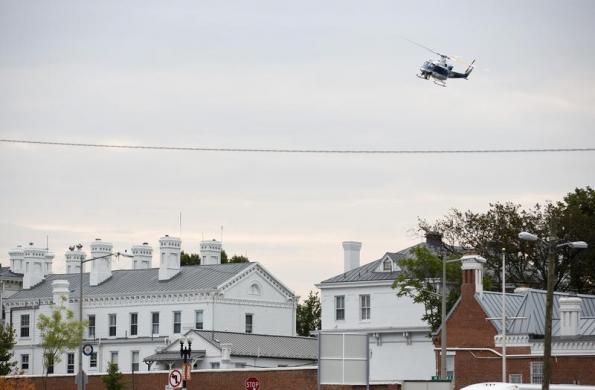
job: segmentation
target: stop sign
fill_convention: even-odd
[[[248,390],[260,390],[260,384],[258,379],[253,377],[249,377],[251,378],[246,379],[245,384],[245,389]]]

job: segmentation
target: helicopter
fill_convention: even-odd
[[[426,80],[433,79],[434,84],[439,86],[446,87],[446,81],[450,78],[457,78],[468,79],[468,77],[474,69],[475,59],[470,63],[464,73],[453,71],[453,65],[447,61],[456,61],[457,57],[440,53],[432,49],[413,41],[407,39],[408,41],[429,51],[439,56],[439,59],[429,60],[425,61],[420,68],[420,73],[415,76]]]

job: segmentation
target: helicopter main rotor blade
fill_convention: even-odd
[[[438,52],[428,47],[416,42],[409,39],[405,37],[401,37],[404,39],[408,41],[413,44],[414,44],[431,52],[444,58],[451,59],[451,60],[454,59],[449,56]]]

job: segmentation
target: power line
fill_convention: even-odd
[[[509,148],[497,149],[412,149],[375,150],[357,149],[352,150],[330,149],[294,149],[252,148],[226,148],[204,147],[188,147],[153,145],[131,145],[115,144],[81,143],[15,139],[0,139],[0,142],[14,144],[27,144],[53,146],[116,149],[145,150],[172,151],[207,152],[227,152],[250,153],[279,153],[302,154],[386,154],[384,155],[397,154],[486,154],[509,153],[548,153],[571,152],[591,152],[595,151],[595,147],[573,148],[535,148],[513,149]]]

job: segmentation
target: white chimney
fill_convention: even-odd
[[[24,273],[24,251],[21,245],[18,245],[17,247],[9,251],[10,269],[13,273]]]
[[[360,251],[362,246],[361,242],[349,241],[345,241],[342,243],[344,251],[344,272],[347,272],[360,266]]]
[[[133,255],[132,262],[132,270],[141,269],[147,269],[151,268],[152,262],[152,254],[153,250],[151,246],[149,246],[146,242],[141,245],[137,245],[133,246],[131,250]]]
[[[82,245],[76,246],[78,247],[73,246],[69,247],[69,250],[65,252],[66,274],[76,273],[80,273],[81,261],[85,260],[86,256],[86,253],[82,251]]]
[[[180,272],[180,263],[181,241],[179,238],[166,235],[159,240],[160,246],[160,259],[159,280],[162,281],[169,280]]]
[[[200,242],[200,251],[201,265],[208,265],[221,264],[221,255],[222,243],[214,239],[212,240],[206,240]]]
[[[483,265],[486,261],[486,259],[478,255],[474,254],[468,254],[461,257],[461,269],[463,273],[463,284],[474,284],[473,291],[479,293],[483,293]]]
[[[44,280],[44,267],[46,259],[45,257],[47,249],[35,247],[33,243],[30,243],[29,246],[25,247],[23,251],[24,261],[23,289],[29,289]]]
[[[91,261],[90,286],[97,286],[106,280],[111,277],[111,268],[112,258],[111,254],[114,246],[110,243],[101,241],[98,237],[95,241],[90,244],[90,248],[91,258],[97,258],[103,256],[107,256]]]
[[[560,332],[560,336],[578,336],[579,334],[581,303],[581,298],[573,296],[559,298]]]
[[[59,306],[63,306],[67,305],[69,298],[70,293],[69,284],[69,280],[54,280],[52,283],[52,289],[53,301],[54,305]]]

